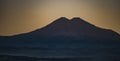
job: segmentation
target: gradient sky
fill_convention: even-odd
[[[57,18],[64,17],[71,18],[76,17],[80,17],[85,20],[91,23],[96,25],[97,26],[108,29],[111,29],[119,33],[120,33],[120,25],[119,27],[120,21],[120,3],[119,5],[120,0],[3,0],[2,2],[1,0],[0,13],[0,35],[7,36],[23,33],[30,32],[36,29],[43,27],[48,24],[57,19]]]

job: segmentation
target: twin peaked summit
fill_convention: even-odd
[[[53,23],[57,22],[55,23],[64,23],[62,24],[67,23],[65,24],[69,23],[68,24],[72,23],[81,24],[85,24],[85,23],[90,25],[90,23],[89,23],[85,21],[79,17],[75,17],[71,19],[69,19],[65,17],[62,17],[58,19],[53,22]],[[92,25],[93,24],[91,24],[91,25]]]

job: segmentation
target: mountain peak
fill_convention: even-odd
[[[78,17],[74,17],[71,19],[69,19],[65,17],[61,17],[56,20],[54,21],[71,21],[69,22],[74,21],[82,21],[87,22],[82,19],[83,18]]]
[[[75,17],[70,20],[72,21],[82,22],[86,22],[87,24],[87,21],[85,21],[81,18],[79,17]]]
[[[69,19],[65,17],[61,17],[56,20],[68,20],[66,21],[75,20],[84,20],[82,18],[78,17],[74,17],[71,19]]]
[[[78,25],[81,26],[83,25],[84,26],[92,26],[93,28],[94,25],[86,21],[79,17],[75,17],[71,19],[71,23],[77,24],[78,27]]]
[[[89,22],[85,21],[79,17],[75,17],[71,19],[69,19],[65,17],[61,17],[54,21],[55,22],[70,22],[68,23],[72,22],[76,22],[80,23],[80,22],[84,23],[88,23]]]
[[[56,20],[58,21],[69,21],[69,19],[65,17],[61,17]]]

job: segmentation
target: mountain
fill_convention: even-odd
[[[77,37],[79,38],[84,37],[88,38],[92,38],[96,39],[95,38],[103,39],[116,40],[114,39],[118,40],[120,39],[120,35],[117,33],[111,30],[107,29],[105,29],[97,27],[96,26],[89,23],[78,17],[76,17],[70,20],[64,17],[62,17],[56,20],[44,27],[40,29],[38,29],[29,33],[22,34],[20,35],[16,35],[19,36],[24,36],[26,35],[34,37],[34,36],[37,37],[46,37],[44,38],[49,37],[64,36],[73,37]]]
[[[115,59],[111,61],[119,60],[118,59],[120,56],[120,35],[112,30],[106,29],[101,28],[89,23],[78,17],[76,17],[72,19],[71,20],[64,17],[62,17],[56,20],[44,27],[40,29],[35,30],[31,32],[17,35],[11,36],[0,36],[0,54],[3,55],[28,56],[32,57],[45,58],[66,58],[64,57],[71,58],[71,57],[88,58],[93,59],[92,61],[100,60],[103,61],[110,61],[111,59]],[[110,58],[111,57],[113,58]]]
[[[96,26],[89,23],[78,17],[76,17],[70,20],[64,17],[62,17],[54,21],[50,24],[49,24],[46,26],[40,29],[38,29],[32,32],[21,35],[16,35],[19,36],[26,36],[24,37],[29,36],[32,38],[35,37],[39,38],[43,37],[42,38],[46,37],[44,38],[48,37],[47,38],[57,37],[61,38],[58,36],[64,37],[62,36],[66,37],[70,37],[74,38],[73,37],[77,38],[92,39],[90,38],[95,39],[99,39],[100,41],[100,39],[104,40],[102,39],[106,40],[104,39],[109,40],[120,40],[120,35],[117,33],[111,30],[107,29],[105,29],[97,27]]]

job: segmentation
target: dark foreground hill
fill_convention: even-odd
[[[97,61],[94,59],[89,58],[91,57],[87,58],[85,57],[81,57],[77,58],[79,57],[69,58],[40,58],[32,57],[20,56],[16,56],[4,55],[0,55],[0,61]],[[114,61],[115,61],[115,60],[114,59]]]
[[[111,30],[107,29],[100,28],[85,21],[80,18],[74,18],[70,20],[66,18],[62,17],[63,18],[58,19],[44,27],[28,33],[11,36],[7,37],[8,36],[1,36],[0,39],[0,55],[4,55],[19,56],[33,57],[40,58],[45,58],[49,60],[42,60],[45,61],[57,61],[61,59],[61,61],[64,61],[63,58],[66,59],[66,57],[68,61],[72,60],[73,61],[110,61],[120,61],[120,35],[117,33]],[[71,59],[72,57],[73,59],[73,60]],[[52,59],[54,60],[51,60]]]

